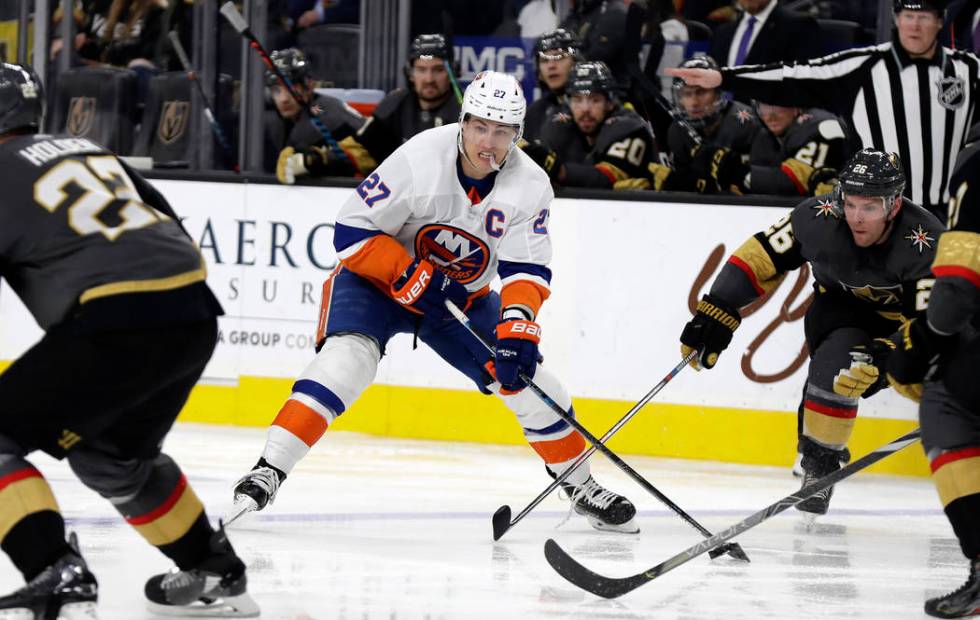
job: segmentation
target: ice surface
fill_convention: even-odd
[[[506,503],[517,513],[551,481],[530,448],[400,440],[330,431],[286,481],[274,506],[239,521],[229,530],[232,541],[249,566],[250,591],[263,609],[263,618],[296,620],[329,619],[581,618],[590,620],[648,618],[660,619],[921,618],[924,599],[957,588],[966,577],[966,565],[929,480],[860,474],[838,486],[830,512],[808,533],[798,512],[792,509],[737,538],[753,561],[748,566],[723,557],[711,562],[705,555],[619,599],[608,601],[583,592],[557,575],[543,558],[543,541],[551,536],[584,565],[610,576],[627,576],[648,568],[699,540],[699,534],[597,454],[591,461],[599,482],[630,497],[639,508],[640,535],[596,532],[578,515],[556,531],[568,504],[552,496],[496,543],[492,542],[490,515]],[[101,618],[128,619],[156,617],[143,610],[142,584],[150,575],[168,569],[170,563],[127,526],[107,502],[78,484],[66,465],[37,454],[31,458],[52,483],[63,510],[101,584]],[[783,469],[627,456],[625,460],[711,531],[721,529],[793,491],[800,484]],[[214,520],[230,509],[232,483],[256,461],[264,441],[264,430],[181,424],[168,438],[166,450],[179,462]],[[0,591],[7,592],[22,584],[8,560],[0,560]]]

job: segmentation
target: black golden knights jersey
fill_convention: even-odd
[[[158,192],[110,152],[88,140],[62,135],[32,135],[16,137],[0,145],[0,173],[5,196],[0,207],[0,272],[44,330],[64,320],[76,306],[122,294],[170,291],[205,281],[206,273],[202,256],[181,227],[174,212]]]
[[[541,140],[556,152],[566,168],[566,177],[562,184],[568,186],[606,188],[636,188],[629,185],[633,180],[646,182],[648,164],[657,161],[657,148],[654,135],[647,122],[634,111],[628,108],[618,107],[604,120],[597,133],[594,142],[590,145],[587,136],[580,131],[570,113],[562,111],[552,116],[542,129]]]
[[[756,136],[752,145],[750,157],[751,172],[745,189],[750,193],[801,196],[816,194],[816,184],[810,184],[814,172],[822,168],[838,170],[846,163],[848,153],[844,129],[838,117],[824,110],[813,107],[800,114],[782,136],[776,136],[763,126]]]
[[[422,110],[418,97],[413,90],[406,88],[399,88],[387,94],[378,105],[373,113],[355,135],[341,142],[341,146],[354,160],[360,173],[366,173],[372,170],[407,140],[425,130],[453,123],[458,122],[461,108],[455,97],[451,95],[437,108],[430,110]]]
[[[872,306],[880,315],[893,320],[912,317],[926,309],[933,283],[930,267],[935,256],[937,241],[945,228],[933,215],[910,201],[904,200],[888,237],[884,243],[866,248],[857,247],[842,213],[838,214],[830,195],[807,198],[790,213],[765,231],[757,233],[740,246],[729,259],[711,288],[711,293],[735,307],[742,307],[777,286],[786,273],[809,263],[818,288],[828,292],[842,292]]]
[[[750,107],[738,102],[728,102],[723,109],[716,126],[707,131],[703,129],[698,132],[708,147],[726,147],[741,155],[744,163],[748,163],[752,145],[761,126],[758,118]],[[691,171],[692,163],[691,154],[696,145],[690,135],[678,123],[672,122],[668,130],[667,141],[669,153],[667,164],[678,174],[678,179],[692,179],[689,183],[678,183],[685,186],[671,186],[672,191],[696,191]]]
[[[969,325],[980,331],[980,141],[971,144],[959,154],[951,179],[950,187],[949,228],[940,238],[933,270],[936,280],[928,311],[928,322],[938,331],[948,334],[964,332]],[[975,356],[980,363],[980,349]]]
[[[295,121],[284,119],[274,109],[265,113],[265,124],[266,145],[264,155],[264,167],[267,172],[275,172],[279,152],[289,145],[300,152],[315,146],[322,146],[326,143],[323,135],[311,121],[306,111],[301,111]],[[365,118],[358,112],[337,98],[329,96],[318,95],[314,102],[314,110],[319,118],[333,138],[338,142],[356,133],[365,122]]]
[[[540,97],[528,106],[525,117],[525,124],[523,138],[529,142],[540,139],[544,124],[552,117],[563,110],[567,113],[566,97],[562,94],[557,94],[547,89],[543,89]]]

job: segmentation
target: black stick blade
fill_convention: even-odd
[[[511,508],[507,505],[503,505],[497,509],[492,518],[493,536],[494,541],[498,541],[511,527]]]
[[[600,575],[583,566],[569,555],[552,539],[548,539],[544,546],[545,557],[554,570],[571,583],[598,596],[611,599],[627,593],[648,582],[651,579],[644,574],[623,578],[611,578]]]

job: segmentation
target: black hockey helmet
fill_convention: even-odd
[[[406,81],[411,88],[412,83],[410,77],[414,62],[420,58],[427,59],[437,58],[448,62],[452,71],[454,79],[459,76],[459,68],[454,57],[452,46],[447,38],[442,34],[422,34],[415,37],[411,43],[407,60],[403,70]]]
[[[681,97],[685,84],[683,78],[674,78],[671,87],[673,110],[675,114],[693,126],[699,128],[710,125],[716,121],[725,105],[725,101],[718,88],[713,89],[716,95],[713,109],[698,117],[691,117],[682,104]],[[718,64],[711,56],[703,55],[698,55],[684,61],[677,67],[684,69],[700,69],[719,70]]]
[[[586,61],[576,63],[571,70],[566,87],[566,93],[570,96],[576,93],[582,93],[601,92],[611,99],[616,101],[619,87],[607,65],[601,61]]]
[[[311,76],[309,63],[304,53],[295,47],[272,51],[270,57],[275,66],[285,74],[292,83],[302,87]],[[271,87],[278,83],[278,79],[273,71],[267,69],[266,76],[266,84]]]
[[[581,40],[570,31],[564,28],[559,28],[546,32],[537,39],[534,48],[534,59],[535,75],[542,90],[546,90],[547,86],[540,78],[540,61],[544,55],[546,60],[556,60],[560,58],[548,57],[546,53],[550,51],[558,51],[562,56],[569,55],[575,63],[583,60],[581,52]]]
[[[0,134],[19,129],[27,129],[38,130],[44,109],[44,94],[39,78],[30,66],[8,63],[0,63]]]
[[[865,148],[851,157],[839,174],[839,182],[835,191],[835,202],[838,209],[843,209],[844,198],[847,194],[882,198],[886,214],[890,213],[896,199],[903,194],[905,186],[905,176],[898,155],[871,148]]]
[[[945,0],[893,0],[893,8],[895,13],[905,10],[922,11],[935,11],[941,19],[945,16],[946,4]]]

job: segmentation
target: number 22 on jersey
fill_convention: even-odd
[[[80,195],[73,197],[67,208],[67,223],[79,235],[100,233],[112,242],[125,231],[138,229],[170,218],[144,204],[129,176],[114,156],[89,156],[83,162],[76,159],[68,159],[56,165],[34,183],[34,199],[40,206],[53,213],[69,199],[67,188],[72,184],[83,190]],[[101,217],[106,209],[114,203],[123,205],[118,210],[119,224],[114,226],[107,225]]]

